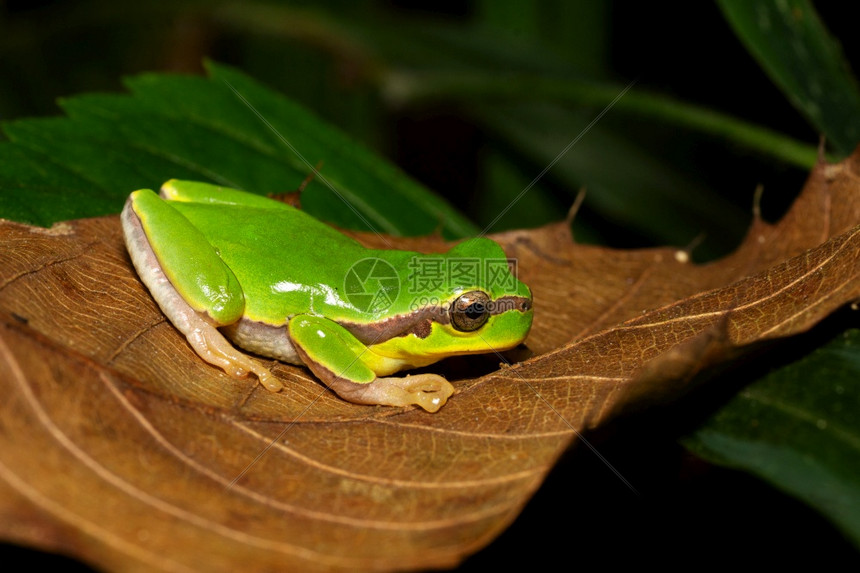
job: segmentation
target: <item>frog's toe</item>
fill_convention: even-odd
[[[284,388],[284,384],[268,370],[264,368],[260,368],[259,370],[254,370],[261,384],[270,392],[279,392]]]
[[[235,378],[243,378],[249,375],[249,371],[245,369],[238,366],[233,365],[229,365],[225,367],[225,372],[231,376]]]
[[[440,376],[432,374],[421,374],[403,378],[403,389],[407,391],[414,402],[411,402],[430,412],[436,412],[446,403],[448,398],[453,394],[454,390],[453,386],[446,380]]]
[[[387,396],[390,400],[389,405],[417,405],[429,412],[436,412],[445,404],[454,391],[453,386],[444,378],[438,375],[429,373],[403,377],[378,378],[371,384],[388,388]]]
[[[253,373],[258,379],[261,385],[267,390],[271,392],[279,392],[284,389],[284,384],[266,368],[249,363],[245,363],[241,366],[235,363],[225,367],[226,372],[236,378],[243,378]],[[254,360],[249,358],[248,360]]]

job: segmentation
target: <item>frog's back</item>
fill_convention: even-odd
[[[342,291],[344,277],[354,262],[361,259],[367,250],[355,241],[298,209],[281,205],[276,209],[267,209],[180,202],[173,202],[174,206],[198,229],[204,234],[236,276],[245,295],[245,317],[269,324],[283,324],[289,316],[305,312],[328,314],[339,308],[348,313],[350,305]]]

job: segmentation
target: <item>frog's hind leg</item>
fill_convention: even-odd
[[[270,371],[253,359],[234,348],[219,331],[217,327],[237,321],[244,309],[244,300],[239,283],[202,236],[185,218],[152,192],[134,192],[126,204],[121,216],[125,240],[133,263],[141,279],[172,324],[185,336],[192,348],[203,360],[220,368],[232,376],[241,377],[252,371],[269,391],[279,391],[284,386]],[[206,299],[194,293],[194,285],[187,282],[199,284],[201,279],[207,283],[207,290],[221,293],[217,300]],[[159,256],[153,248],[149,234],[161,237],[158,243]],[[168,273],[169,268],[181,268],[182,275]],[[177,287],[189,293],[190,302],[177,291]],[[177,233],[183,234],[182,238],[176,238]],[[196,310],[191,304],[202,307]]]
[[[454,387],[441,376],[429,373],[402,377],[378,377],[376,373],[391,373],[409,365],[402,360],[378,355],[338,324],[323,317],[304,315],[297,315],[288,322],[288,330],[295,350],[312,372],[343,399],[361,404],[400,406],[417,405],[430,412],[434,412],[443,406],[454,391]]]

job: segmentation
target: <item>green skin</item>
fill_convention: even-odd
[[[506,266],[494,276],[434,272],[433,276],[420,274],[464,262],[474,266],[506,259],[500,246],[487,238],[466,240],[444,254],[424,255],[409,251],[368,249],[294,207],[265,197],[203,183],[171,180],[162,187],[160,197],[150,190],[134,191],[121,214],[126,244],[135,267],[163,311],[203,359],[237,377],[253,372],[267,389],[278,392],[283,384],[265,366],[234,348],[225,338],[254,353],[306,366],[342,398],[356,403],[400,406],[414,404],[436,412],[453,392],[453,387],[439,374],[389,377],[400,370],[424,366],[453,355],[495,352],[513,348],[527,338],[533,315],[529,288],[510,274]],[[389,298],[376,305],[353,295],[363,287],[354,274],[375,264]],[[423,265],[414,265],[417,256]]]

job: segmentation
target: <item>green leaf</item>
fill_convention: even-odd
[[[144,74],[125,81],[132,95],[92,94],[77,96],[60,102],[68,117],[13,121],[2,126],[11,142],[0,144],[0,217],[43,225],[66,219],[103,215],[118,212],[129,192],[139,188],[156,188],[168,178],[186,178],[209,181],[261,193],[294,191],[319,162],[321,170],[302,195],[303,207],[310,213],[344,227],[370,229],[392,234],[429,233],[441,225],[449,235],[461,236],[474,233],[476,228],[453,208],[376,155],[290,101],[240,73],[225,66],[209,64],[209,78]]]
[[[731,26],[750,52],[797,109],[843,154],[849,154],[860,141],[860,91],[837,42],[832,38],[808,0],[787,0],[780,2],[749,2],[742,0],[720,0],[719,5]]]
[[[684,441],[684,445],[706,459],[750,472],[804,501],[821,512],[843,530],[856,545],[860,546],[860,415],[860,329],[851,329],[800,359],[767,375],[738,394]]]

